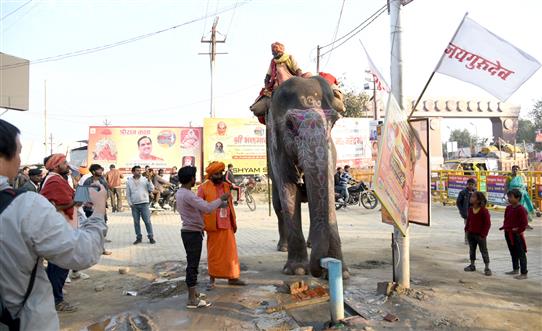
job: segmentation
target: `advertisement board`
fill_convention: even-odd
[[[401,232],[405,235],[409,220],[409,199],[411,195],[413,176],[414,171],[413,167],[416,160],[416,149],[414,135],[413,131],[407,120],[407,115],[401,109],[391,94],[387,107],[381,140],[379,144],[379,152],[373,180],[373,186],[378,197],[383,206],[383,219],[390,218]]]
[[[97,163],[107,168],[109,164],[113,164],[124,171],[129,171],[134,165],[147,166],[157,169],[165,169],[167,173],[173,165],[179,168],[185,165],[197,166],[200,171],[202,164],[202,128],[188,127],[145,127],[123,126],[90,126],[89,133],[87,164]],[[200,180],[198,171],[198,180]]]
[[[337,154],[337,167],[342,167],[345,165],[349,165],[354,168],[367,168],[372,165],[370,138],[369,128],[370,124],[370,119],[350,118],[340,118],[335,124],[332,130],[331,135],[334,142]]]
[[[234,166],[234,172],[236,175],[257,174],[267,174],[266,149],[266,139],[265,126],[259,123],[256,118],[206,118],[204,121],[204,167],[213,161],[220,161]]]
[[[506,188],[506,182],[507,178],[504,176],[486,176],[486,181],[487,199],[490,204],[497,205],[506,206],[507,204],[506,199],[504,199],[505,195]]]
[[[429,151],[429,119],[415,119],[409,121],[414,132],[419,136],[419,142],[416,138],[414,142],[415,148],[415,157],[413,167],[414,172],[412,182],[412,187],[409,198],[409,212],[408,216],[409,222],[421,225],[429,226],[431,215],[431,184],[430,161],[429,155],[424,151]]]
[[[476,176],[454,175],[449,175],[448,178],[448,198],[457,198],[462,190],[466,188],[467,184],[467,180],[471,178],[475,180],[476,180]]]

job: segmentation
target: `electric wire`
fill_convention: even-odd
[[[137,36],[116,42],[91,48],[84,49],[47,57],[31,61],[29,63],[25,62],[21,62],[8,65],[0,66],[0,70],[12,69],[28,65],[29,64],[39,64],[43,63],[63,60],[69,58],[90,54],[113,48],[141,40],[188,25],[205,19],[209,17],[208,15],[200,17],[170,27],[145,34]],[[225,13],[248,3],[253,0],[248,0],[242,3],[232,6],[226,7],[216,12],[215,14]]]
[[[339,16],[334,34],[333,39],[333,41],[331,47],[333,48],[334,43],[335,44],[340,26],[341,21],[344,8],[346,0],[343,0],[342,3]],[[323,66],[326,67],[327,66],[330,60],[331,56],[332,53],[330,53],[326,61],[326,64]]]
[[[329,50],[321,54],[320,56],[324,56],[328,54],[343,45],[366,28],[380,16],[386,11],[385,6],[384,9],[375,15],[371,15],[374,16],[363,26],[361,28],[351,35],[346,39],[336,46],[335,46]]]
[[[2,21],[8,17],[15,13],[27,5],[31,2],[33,1],[31,0],[29,0],[11,12],[5,15],[1,18],[0,17],[0,21]]]

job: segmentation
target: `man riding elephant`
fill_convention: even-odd
[[[271,49],[273,57],[264,80],[264,86],[267,91],[271,92],[277,87],[285,81],[294,76],[301,76],[302,72],[293,56],[289,54],[285,53],[285,48],[283,44],[279,42],[276,42],[271,45]]]
[[[250,108],[254,115],[258,117],[259,121],[264,124],[265,114],[270,108],[271,98],[273,91],[277,89],[284,82],[293,77],[298,77],[309,78],[313,75],[309,72],[303,73],[293,56],[285,53],[285,48],[283,44],[279,42],[274,42],[271,47],[273,58],[271,61],[269,68],[264,80],[264,86],[255,102]],[[334,99],[331,106],[338,112],[343,112],[345,109],[343,101],[344,100],[342,91],[339,89],[337,80],[334,76],[328,73],[320,72],[319,75],[327,81],[333,91]]]

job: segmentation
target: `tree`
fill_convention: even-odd
[[[449,141],[455,141],[457,142],[458,148],[463,148],[470,147],[473,142],[474,144],[475,137],[471,136],[470,132],[466,129],[460,130],[461,129],[456,129],[451,132]]]
[[[366,104],[370,98],[366,93],[362,92],[356,92],[353,90],[348,90],[344,95],[344,103],[346,110],[342,115],[345,117],[367,117],[372,115],[368,114],[368,110]]]
[[[535,126],[532,121],[527,120],[523,119],[519,119],[518,122],[518,130],[516,136],[516,141],[521,144],[524,140],[527,143],[534,143],[535,141]]]
[[[533,108],[530,112],[529,115],[530,117],[533,121],[533,129],[538,130],[542,129],[542,99],[540,99],[534,104]]]

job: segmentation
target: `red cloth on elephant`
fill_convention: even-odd
[[[331,85],[338,85],[338,81],[337,81],[336,77],[331,74],[323,72],[320,72],[319,75],[323,78]]]

